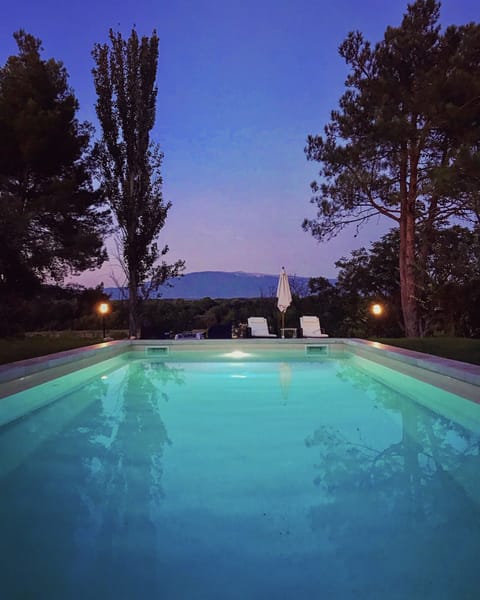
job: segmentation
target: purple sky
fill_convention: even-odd
[[[44,56],[64,61],[81,107],[80,118],[90,120],[98,128],[94,110],[95,96],[91,75],[91,50],[95,42],[106,42],[110,26],[127,36],[134,24],[140,35],[149,34],[156,28],[160,38],[157,121],[153,136],[165,153],[163,173],[165,198],[174,203],[159,242],[170,245],[169,261],[185,258],[187,271],[217,270],[277,273],[283,264],[291,275],[336,277],[334,262],[354,249],[378,239],[390,226],[390,222],[373,222],[356,236],[353,227],[328,243],[319,244],[300,228],[303,218],[313,216],[309,185],[316,176],[318,165],[307,162],[303,151],[308,133],[321,133],[344,88],[346,69],[336,50],[351,29],[359,29],[372,43],[380,40],[387,25],[399,25],[407,2],[394,0],[139,0],[129,3],[107,0],[68,2],[56,0],[22,0],[3,4],[0,22],[0,62],[17,50],[11,33],[21,28],[43,40]],[[441,12],[442,24],[459,24],[480,19],[478,0],[443,0]],[[111,263],[98,272],[83,274],[78,283],[112,285]]]

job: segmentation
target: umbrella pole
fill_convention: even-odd
[[[281,337],[284,338],[284,327],[285,315],[285,311],[282,311],[281,316],[282,314],[282,326]]]

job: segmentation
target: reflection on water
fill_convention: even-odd
[[[2,530],[2,554],[5,588],[30,597],[37,597],[34,587],[43,580],[55,583],[47,597],[93,597],[88,589],[82,590],[82,581],[99,581],[104,588],[96,590],[96,597],[121,597],[123,581],[131,582],[131,568],[138,569],[138,590],[155,588],[159,571],[154,552],[162,500],[164,493],[162,485],[164,447],[172,444],[162,419],[162,404],[168,400],[166,384],[182,385],[182,370],[157,363],[142,363],[138,362],[85,386],[81,394],[72,394],[67,402],[56,402],[37,414],[34,420],[28,418],[8,427],[20,442],[23,435],[46,426],[49,436],[44,435],[43,443],[32,461],[17,468],[2,480],[1,515],[13,514],[14,518]],[[83,402],[83,413],[74,415],[61,429],[56,427],[66,406]],[[30,498],[32,494],[36,497],[33,511]],[[124,544],[131,546],[128,553]]]
[[[155,582],[156,575],[155,554],[148,550],[155,547],[157,531],[157,518],[164,493],[161,482],[163,472],[162,459],[165,445],[171,444],[161,416],[161,398],[156,392],[156,383],[170,380],[170,374],[166,369],[158,368],[142,369],[140,363],[124,372],[123,378],[108,389],[101,402],[102,409],[94,428],[95,433],[89,436],[91,452],[83,461],[88,474],[85,488],[90,492],[82,498],[89,509],[89,520],[83,520],[75,534],[83,537],[81,546],[84,552],[79,562],[84,571],[92,571],[87,577],[100,581],[108,579],[121,589],[122,577],[130,571],[132,556],[124,552],[124,541],[136,548],[135,557],[142,570],[142,580],[148,579],[150,586]],[[104,593],[112,591],[109,585]],[[107,564],[111,578],[105,570]]]
[[[318,362],[196,363],[183,365],[139,359],[101,376],[68,396],[1,430],[0,453],[9,456],[0,472],[0,572],[2,591],[14,598],[208,598],[262,600],[269,598],[422,598],[475,598],[480,582],[476,558],[480,549],[479,436],[413,402],[353,367],[350,361],[324,360]]]
[[[333,553],[341,552],[343,564],[353,585],[364,582],[366,568],[373,564],[386,582],[405,574],[410,598],[431,597],[431,590],[425,588],[426,582],[436,580],[434,589],[441,589],[446,598],[470,598],[480,583],[479,572],[471,557],[478,553],[480,536],[480,488],[478,474],[480,470],[480,436],[410,401],[354,369],[345,368],[339,371],[339,378],[353,385],[355,389],[373,400],[373,411],[384,411],[388,418],[388,428],[374,432],[363,423],[334,426],[320,423],[304,442],[316,454],[314,483],[319,493],[319,502],[309,509],[311,528],[329,542]],[[369,584],[379,593],[382,584],[372,580]],[[460,568],[462,576],[456,577]]]
[[[279,363],[279,377],[280,385],[282,396],[285,401],[288,399],[290,390],[292,375],[292,369],[290,365],[285,362]]]

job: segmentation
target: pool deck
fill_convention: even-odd
[[[0,398],[16,393],[68,373],[129,352],[142,353],[162,351],[169,355],[169,359],[181,360],[183,353],[206,352],[214,358],[215,353],[239,351],[246,352],[275,352],[289,355],[293,358],[306,355],[307,348],[331,350],[360,356],[396,370],[476,402],[480,402],[480,366],[399,348],[361,339],[333,338],[310,338],[274,339],[248,338],[225,340],[131,340],[106,342],[94,345],[12,363],[0,366]]]

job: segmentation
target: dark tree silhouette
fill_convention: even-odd
[[[162,179],[160,171],[163,156],[158,146],[151,141],[150,134],[155,122],[157,89],[155,83],[158,58],[158,39],[155,30],[150,38],[144,37],[140,40],[136,31],[132,31],[127,41],[121,35],[110,30],[109,36],[110,44],[96,44],[92,53],[97,67],[93,69],[94,82],[98,98],[95,108],[104,134],[97,148],[103,193],[111,208],[118,224],[121,258],[127,282],[129,302],[129,330],[131,336],[138,336],[141,316],[141,300],[147,297],[168,279],[179,275],[185,265],[182,260],[168,266],[163,260],[159,265],[157,261],[168,252],[168,245],[159,250],[157,243],[159,234],[165,223],[171,203],[164,201],[162,194]]]
[[[433,0],[418,0],[410,4],[400,26],[387,28],[383,40],[372,47],[359,32],[351,32],[340,47],[340,53],[352,70],[346,80],[347,89],[325,128],[325,135],[309,135],[306,150],[307,158],[321,163],[321,182],[311,184],[314,195],[311,202],[319,208],[315,219],[305,219],[303,227],[319,240],[328,239],[349,224],[355,223],[359,226],[372,217],[382,215],[394,221],[400,229],[399,270],[401,304],[406,336],[413,337],[419,335],[418,297],[424,286],[425,265],[433,244],[435,231],[454,217],[466,218],[478,216],[478,166],[480,131],[480,59],[479,55],[480,25],[449,26],[442,34],[439,24],[439,4]],[[416,249],[415,238],[421,234],[422,244]]]
[[[68,74],[62,63],[53,59],[41,59],[41,41],[20,30],[14,36],[18,46],[18,55],[10,56],[0,71],[0,237],[0,290],[3,296],[28,295],[43,282],[53,280],[60,282],[68,272],[78,272],[100,266],[107,256],[103,248],[103,236],[108,226],[107,212],[101,210],[100,196],[92,190],[92,171],[89,156],[90,124],[77,122],[78,101],[68,84]]]

